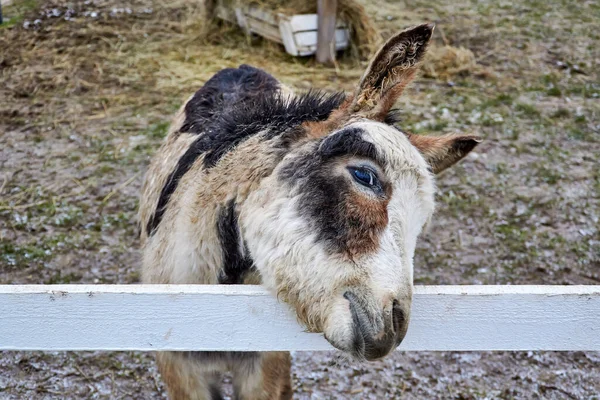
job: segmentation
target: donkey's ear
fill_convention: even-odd
[[[424,135],[407,134],[410,142],[418,149],[430,166],[434,174],[436,174],[451,166],[463,158],[483,140],[480,137],[469,135],[422,136]]]
[[[423,24],[406,30],[394,36],[387,41],[373,58],[361,79],[357,90],[353,98],[349,112],[362,114],[371,119],[382,120],[406,87],[413,79],[418,69],[419,64],[425,53],[434,29],[434,24]]]

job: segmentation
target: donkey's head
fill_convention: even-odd
[[[433,31],[433,25],[421,25],[393,36],[379,51],[360,80],[357,91],[323,122],[313,122],[303,125],[303,137],[285,157],[275,170],[247,200],[240,218],[249,250],[266,286],[277,292],[279,297],[295,309],[299,318],[311,331],[322,331],[332,345],[357,357],[371,360],[383,357],[400,344],[406,333],[410,315],[413,287],[413,259],[417,238],[434,211],[434,175],[458,161],[477,145],[479,139],[472,136],[427,137],[407,134],[386,122],[390,109],[417,71]]]

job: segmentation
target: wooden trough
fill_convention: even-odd
[[[214,12],[218,18],[238,25],[247,32],[256,34],[273,41],[284,45],[286,52],[294,56],[309,56],[317,53],[319,33],[319,14],[307,14],[287,15],[260,8],[253,5],[247,6],[231,7],[218,3]],[[342,21],[335,21],[335,6],[332,12],[329,8],[327,13],[323,12],[323,30],[331,30],[327,25],[333,23],[336,29],[332,32],[322,32],[326,52],[334,53],[333,49],[329,49],[328,36],[333,36],[332,41],[335,46],[335,52],[349,47],[350,41],[350,34],[347,24]],[[332,13],[333,19],[329,17]]]

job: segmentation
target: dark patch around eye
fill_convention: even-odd
[[[278,178],[294,186],[299,194],[299,213],[309,220],[312,228],[317,232],[317,241],[324,241],[331,252],[348,254],[352,256],[376,250],[379,245],[379,235],[387,225],[388,217],[387,210],[388,196],[369,200],[352,188],[353,182],[345,176],[331,174],[332,162],[338,157],[350,155],[368,158],[384,166],[384,161],[373,144],[362,139],[363,131],[359,128],[348,128],[324,139],[315,150],[297,158],[281,169]]]
[[[379,236],[387,224],[388,219],[386,199],[376,200],[368,200],[362,195],[358,195],[350,188],[351,182],[347,179],[339,176],[334,178],[317,174],[302,183],[299,205],[299,213],[309,220],[312,227],[317,233],[317,241],[323,241],[331,253],[343,253],[352,257],[374,251],[379,247]]]

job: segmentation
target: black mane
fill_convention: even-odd
[[[266,92],[256,96],[250,101],[239,102],[223,109],[208,126],[204,134],[196,141],[192,147],[196,147],[199,154],[206,153],[204,159],[204,168],[213,168],[225,154],[241,142],[262,131],[269,130],[264,139],[271,139],[305,122],[312,121],[323,121],[327,119],[333,110],[337,109],[345,99],[345,93],[327,93],[312,90],[306,93],[300,94],[291,99],[284,98],[279,92]]]

